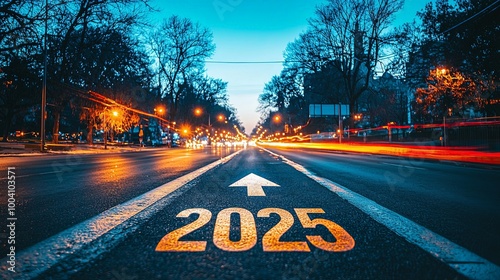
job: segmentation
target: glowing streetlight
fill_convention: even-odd
[[[157,134],[157,136],[159,139],[161,143],[162,141],[163,127],[162,118],[166,111],[163,106],[158,106],[154,108],[154,114],[159,117],[156,118],[159,120],[160,131],[158,132],[159,131],[155,132],[160,134]]]
[[[106,122],[106,117],[107,111],[105,108],[103,116],[104,130],[104,149],[107,149],[107,130],[108,130]],[[116,117],[120,116],[119,115],[118,111],[115,110],[111,112],[111,115],[116,118]]]

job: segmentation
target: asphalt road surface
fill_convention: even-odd
[[[190,150],[178,149],[109,155],[43,157],[39,158],[15,158],[14,162],[2,162],[1,167],[7,175],[8,166],[16,166],[16,250],[16,272],[7,271],[9,258],[2,259],[2,277],[11,279],[315,279],[500,279],[500,263],[500,170],[496,167],[458,164],[369,155],[295,150],[269,150],[257,147],[243,149],[229,148]],[[5,209],[7,197],[3,191],[0,204]],[[61,163],[65,171],[54,169],[54,162]],[[9,254],[9,248],[3,246],[2,256]],[[2,186],[8,186],[6,177],[1,179]],[[1,220],[6,221],[8,216],[2,211]],[[3,241],[10,235],[6,230]]]

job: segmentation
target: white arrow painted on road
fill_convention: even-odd
[[[266,196],[264,190],[263,191],[263,186],[270,187],[280,187],[277,184],[266,179],[256,175],[252,173],[250,173],[250,174],[230,185],[229,187],[247,187],[247,195],[250,196]]]

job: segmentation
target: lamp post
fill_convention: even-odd
[[[211,115],[212,114],[208,113],[208,130],[207,141],[207,145],[211,145],[211,136],[212,132],[211,125]],[[201,116],[203,114],[203,110],[199,108],[196,108],[194,112],[195,115],[197,116]]]
[[[103,116],[103,131],[104,149],[107,149],[107,132],[106,127],[107,129],[106,120],[106,111],[105,109]]]
[[[106,122],[106,114],[108,110],[106,110],[105,108],[103,117],[104,129],[104,149],[107,149],[107,137],[108,131],[107,131],[108,126]],[[119,113],[116,111],[112,111],[112,117],[118,117]]]
[[[272,119],[275,124],[275,127],[277,131],[280,131],[281,129],[281,122],[282,118],[280,114],[280,113],[276,112]]]
[[[158,138],[162,145],[163,143],[162,138],[163,130],[162,119],[164,114],[166,110],[161,106],[159,106],[154,108],[154,114],[158,117],[160,129],[159,137]]]

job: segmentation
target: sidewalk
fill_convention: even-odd
[[[85,144],[46,144],[47,151],[42,153],[40,150],[40,144],[38,143],[5,142],[0,142],[0,157],[15,156],[40,156],[50,154],[87,154],[106,153],[129,152],[141,151],[142,150],[149,149],[149,147],[139,147],[138,145],[120,146],[109,144],[107,145],[107,149],[104,149],[104,145],[100,144],[95,144],[91,145]]]

